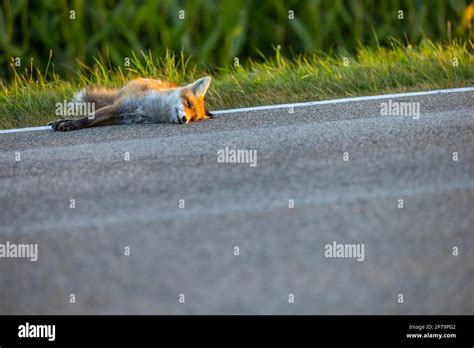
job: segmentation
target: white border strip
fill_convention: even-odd
[[[0,134],[16,133],[23,132],[33,131],[46,130],[51,130],[51,126],[40,126],[38,127],[19,128],[15,129],[0,130]]]
[[[356,97],[318,101],[295,103],[261,106],[213,111],[211,112],[217,115],[222,114],[246,112],[287,108],[294,107],[306,107],[310,106],[334,104],[354,102],[372,100],[392,98],[397,98],[421,96],[440,94],[453,93],[474,92],[474,87],[465,87],[463,88],[458,88],[437,90],[416,92],[411,92],[403,93]],[[51,126],[42,126],[40,127],[34,127],[0,130],[0,134],[15,133],[33,131],[50,130]]]
[[[218,111],[212,111],[213,114],[221,114],[254,111],[286,108],[295,107],[303,107],[319,105],[335,104],[353,102],[372,100],[392,98],[396,98],[442,94],[451,93],[474,92],[474,87],[465,87],[463,88],[458,88],[437,90],[416,92],[411,92],[403,93],[356,97],[318,101],[297,103],[282,104],[265,106],[261,106],[244,108],[234,109],[229,109]]]

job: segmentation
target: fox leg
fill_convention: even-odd
[[[52,122],[49,124],[56,131],[68,131],[91,127],[107,125],[120,124],[123,122],[123,118],[119,115],[118,116],[115,109],[115,105],[111,105],[102,108],[96,111],[88,116],[78,119],[74,120],[60,120]]]

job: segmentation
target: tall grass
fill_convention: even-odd
[[[54,104],[70,98],[73,93],[86,85],[97,85],[118,86],[137,76],[167,79],[182,84],[208,74],[213,75],[213,82],[206,98],[211,110],[237,107],[296,102],[362,95],[468,86],[474,85],[474,45],[472,41],[454,41],[448,44],[436,44],[426,39],[414,47],[393,39],[387,47],[359,48],[355,55],[333,53],[329,54],[316,53],[286,58],[282,48],[277,47],[274,53],[257,61],[249,61],[244,65],[222,69],[217,72],[204,70],[193,65],[183,53],[174,55],[169,51],[163,56],[155,56],[149,52],[132,55],[130,67],[113,66],[106,56],[98,57],[92,65],[81,64],[77,70],[70,73],[72,77],[64,80],[49,68],[48,72],[37,69],[32,65],[26,69],[14,70],[14,78],[9,84],[0,84],[0,128],[8,128],[41,125],[55,119]]]
[[[132,58],[132,52],[151,51],[153,56],[163,56],[167,49],[177,52],[182,51],[187,57],[192,56],[192,63],[202,68],[231,66],[237,56],[242,64],[246,58],[258,59],[261,53],[266,56],[271,55],[275,46],[280,45],[287,56],[292,57],[302,53],[312,54],[319,51],[343,50],[354,53],[359,45],[367,45],[373,47],[388,45],[390,36],[414,44],[425,38],[435,41],[448,41],[459,36],[472,36],[472,15],[463,18],[470,0],[248,0],[122,0],[118,1],[98,0],[43,0],[39,1],[17,0],[3,0],[0,9],[0,77],[12,79],[15,72],[10,68],[11,57],[21,57],[22,67],[28,66],[32,57],[36,66],[45,69],[51,49],[55,53],[50,68],[63,75],[79,60],[89,65],[94,63],[93,57],[107,57],[107,65],[124,66],[127,57]],[[294,11],[294,19],[289,19],[290,11]],[[399,10],[403,11],[403,19],[399,19]]]

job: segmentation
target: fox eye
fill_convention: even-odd
[[[192,108],[192,104],[190,100],[188,99],[186,99],[185,104],[186,107],[188,108]]]

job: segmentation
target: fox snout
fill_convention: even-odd
[[[175,124],[176,123],[181,124],[187,124],[190,120],[191,118],[186,116],[186,114],[184,110],[184,107],[181,103],[180,105],[176,107],[176,115],[177,115]]]

